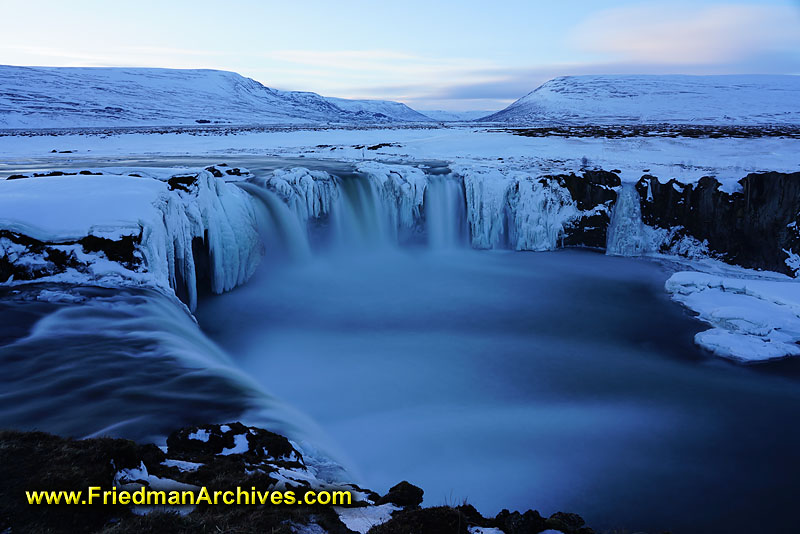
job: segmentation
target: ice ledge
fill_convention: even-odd
[[[219,169],[211,167],[197,172],[165,175],[143,176],[120,169],[108,174],[44,176],[0,181],[0,282],[15,284],[36,281],[112,286],[129,285],[149,287],[178,295],[193,311],[196,306],[198,285],[206,285],[216,293],[227,291],[248,280],[261,260],[262,248],[256,221],[256,208],[250,196],[240,188],[227,182]]]
[[[673,299],[697,313],[699,319],[714,327],[695,336],[695,342],[719,356],[742,362],[757,362],[800,355],[800,282],[776,274],[770,279],[737,278],[697,272],[677,272],[667,280],[665,287]]]

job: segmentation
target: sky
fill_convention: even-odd
[[[362,1],[309,1],[101,0],[0,0],[3,23],[0,33],[0,63],[14,65],[209,68],[235,71],[276,89],[314,91],[326,96],[399,100],[421,110],[494,110],[502,108],[558,75],[643,73],[648,74],[800,74],[800,0],[721,1],[711,0],[634,1],[564,0],[551,1],[404,0],[400,2]]]

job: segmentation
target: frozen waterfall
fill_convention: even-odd
[[[621,256],[638,256],[646,251],[645,242],[644,227],[641,216],[640,199],[633,183],[626,183],[619,189],[617,201],[613,209],[607,236],[606,254]]]

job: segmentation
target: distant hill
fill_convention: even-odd
[[[256,81],[232,72],[213,70],[137,68],[76,68],[0,66],[0,128],[43,128],[220,124],[248,125],[259,124],[346,123],[381,123],[412,120],[431,120],[400,103],[380,101],[350,101],[326,98],[311,92],[282,91],[269,88]]]
[[[459,122],[472,121],[486,116],[493,112],[489,111],[457,111],[435,110],[425,110],[420,112],[437,121],[448,122]]]
[[[328,97],[325,99],[342,109],[355,113],[363,113],[375,115],[383,115],[393,120],[409,122],[429,122],[434,119],[420,112],[419,112],[400,102],[380,100],[353,100],[338,98]]]
[[[656,123],[719,124],[800,124],[800,76],[784,75],[725,75],[703,76],[677,75],[593,75],[559,77],[547,82],[503,110],[479,119],[485,121],[524,124],[549,123],[592,124]]]

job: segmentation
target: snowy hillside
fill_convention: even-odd
[[[493,112],[487,110],[485,111],[458,111],[436,110],[424,110],[420,112],[437,121],[448,122],[463,122],[477,120],[490,114]]]
[[[0,66],[0,128],[24,128],[118,126],[163,126],[209,124],[244,124],[387,122],[406,119],[393,117],[393,113],[373,112],[368,109],[350,111],[315,93],[275,90],[233,72],[210,70],[190,70],[138,68],[65,68]],[[406,116],[416,113],[402,104],[386,101],[384,108],[398,107]]]
[[[433,119],[399,102],[379,100],[351,100],[339,98],[328,97],[327,100],[343,110],[358,114],[364,114],[368,116],[373,116],[379,114],[391,119],[399,121],[414,122],[431,122]]]
[[[575,123],[598,124],[642,123],[742,124],[800,124],[800,76],[780,75],[728,75],[706,76],[671,75],[593,75],[560,77],[549,81],[500,112],[484,117],[484,121],[519,123]]]

